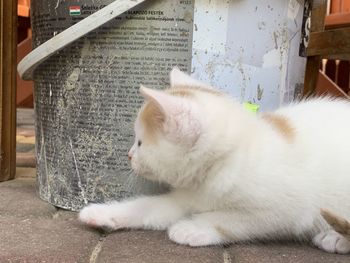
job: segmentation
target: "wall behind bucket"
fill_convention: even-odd
[[[193,43],[192,75],[197,78],[214,86],[226,91],[241,101],[248,101],[259,104],[261,110],[272,110],[284,103],[289,102],[299,95],[303,86],[304,73],[306,60],[298,56],[304,0],[257,0],[253,1],[245,0],[224,1],[220,0],[195,0]]]
[[[193,21],[193,1],[153,0],[136,7],[70,45],[38,67],[34,74],[35,86],[35,99],[37,142],[37,158],[39,193],[42,198],[57,206],[77,211],[88,202],[102,202],[142,193],[146,194],[155,193],[165,190],[158,184],[149,182],[132,174],[127,157],[127,153],[133,141],[133,122],[137,111],[143,100],[138,93],[140,83],[155,88],[164,88],[167,84],[169,71],[175,65],[188,72],[190,71]],[[32,2],[33,41],[36,47],[70,26],[111,2],[106,0],[76,1],[50,1],[38,0]]]

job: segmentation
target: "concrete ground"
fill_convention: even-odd
[[[297,263],[350,262],[350,255],[345,256],[329,254],[307,245],[287,243],[234,245],[223,247],[216,247],[194,248],[178,245],[168,240],[166,233],[162,231],[119,231],[112,233],[106,233],[91,229],[78,222],[76,213],[63,210],[55,207],[41,200],[37,195],[35,176],[35,168],[29,168],[34,164],[29,157],[34,154],[33,147],[33,136],[32,127],[30,122],[24,125],[22,120],[20,124],[17,149],[18,153],[22,153],[29,156],[17,156],[22,167],[17,167],[17,174],[15,180],[0,183],[0,263],[6,262],[27,263],[71,263],[75,262],[90,263],[140,263],[162,263],[166,262],[175,263],[193,263],[198,262],[202,263],[221,262],[225,263],[248,262],[277,263],[284,262]]]
[[[60,262],[65,263],[78,262],[101,263],[116,262],[120,263],[127,262],[137,263],[141,262],[150,263],[177,262],[182,263],[199,262],[203,263],[216,262],[232,263],[239,262],[264,262],[268,263],[293,262],[319,263],[324,262],[350,262],[350,255],[346,256],[328,254],[310,246],[299,244],[258,244],[234,245],[223,247],[191,248],[179,245],[169,241],[164,231],[119,231],[109,234],[88,228],[78,222],[76,213],[59,209],[41,200],[36,192],[35,168],[19,168],[17,170],[17,179],[0,183],[0,262],[49,262]]]

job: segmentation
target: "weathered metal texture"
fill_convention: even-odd
[[[166,190],[164,187],[133,175],[128,162],[127,153],[133,142],[133,122],[139,107],[143,101],[138,92],[140,83],[155,88],[164,88],[167,84],[169,70],[176,65],[185,71],[190,72],[193,19],[193,1],[153,0],[135,8],[102,27],[94,31],[61,51],[38,67],[34,74],[37,146],[36,144],[39,193],[42,198],[57,206],[73,210],[77,210],[89,202],[101,202],[123,198],[137,194],[157,193]],[[37,46],[81,19],[110,3],[112,0],[91,0],[82,2],[54,1],[37,0],[32,2],[33,44]]]
[[[242,101],[249,101],[259,104],[262,111],[271,110],[298,97],[302,90],[305,66],[305,59],[298,56],[304,4],[304,0],[265,0],[245,1],[195,0],[192,70],[192,75],[225,91]]]

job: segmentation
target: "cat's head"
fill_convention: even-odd
[[[201,153],[207,151],[206,146],[205,137],[210,140],[209,136],[210,132],[208,128],[209,113],[204,112],[213,97],[221,96],[220,93],[201,83],[175,68],[170,72],[170,89],[161,91],[147,88],[141,85],[140,91],[145,99],[145,103],[140,110],[134,125],[135,133],[135,141],[128,154],[132,167],[136,174],[143,176],[149,179],[164,182],[174,186],[183,186],[193,181],[193,176],[199,172],[198,169],[205,169],[205,164],[200,163],[199,158],[204,159]]]

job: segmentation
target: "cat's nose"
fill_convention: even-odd
[[[131,161],[132,157],[130,153],[128,153],[128,157],[129,161]]]

